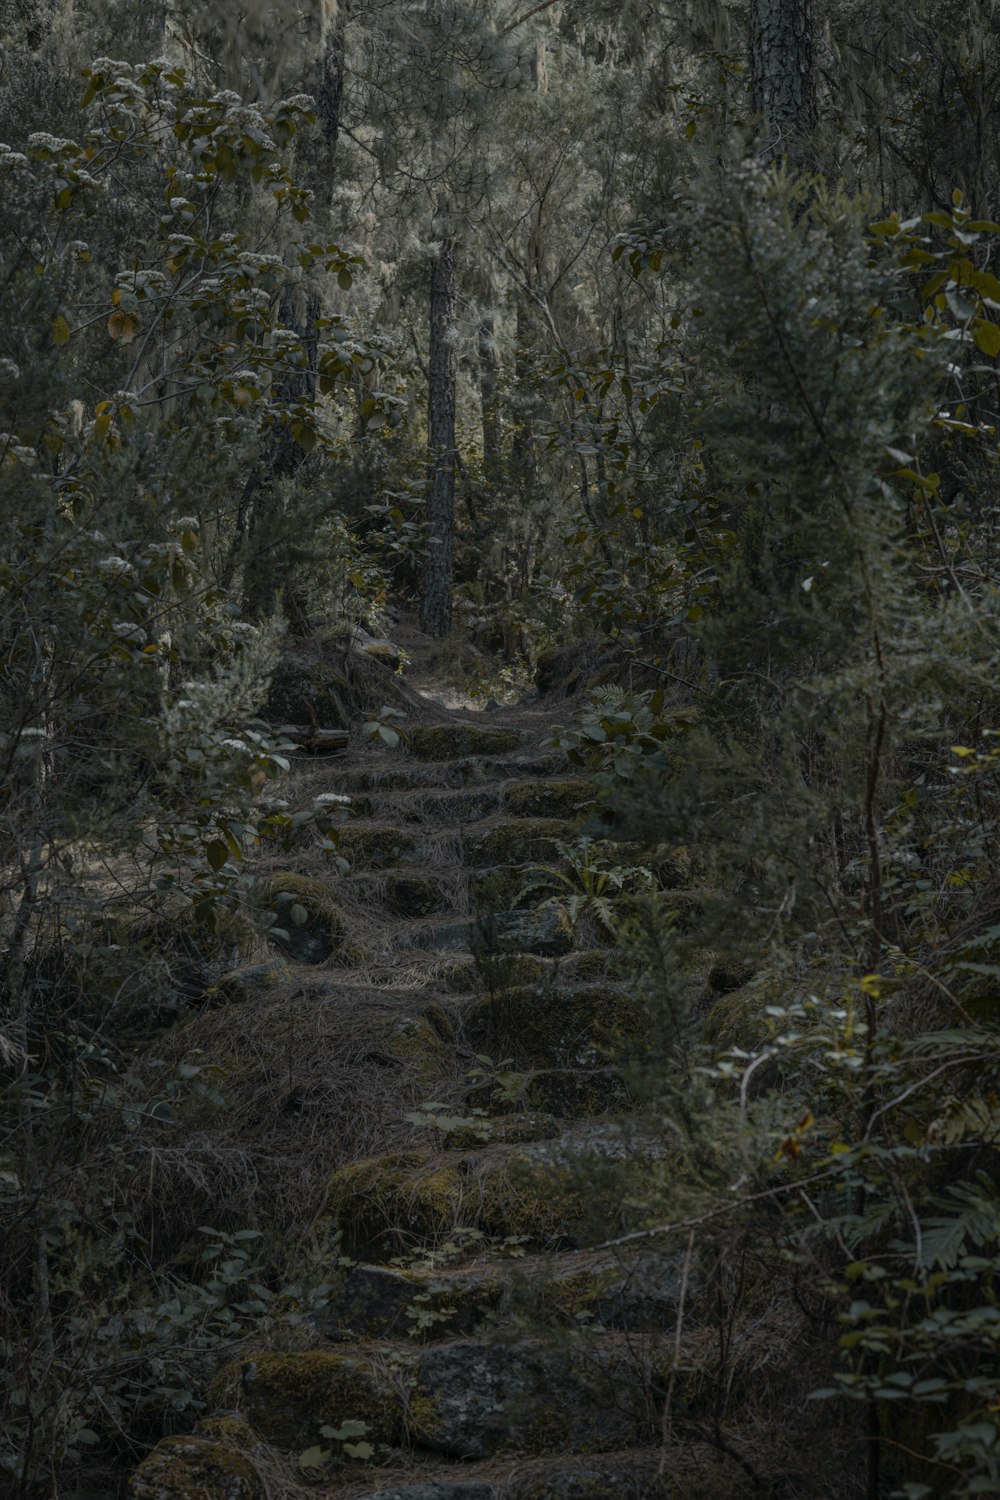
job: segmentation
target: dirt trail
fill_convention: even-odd
[[[663,1445],[664,1400],[689,1400],[707,1356],[685,1344],[682,1375],[670,1375],[685,1268],[674,1255],[595,1250],[608,1233],[607,1182],[636,1188],[669,1167],[663,1145],[629,1130],[627,1080],[614,1062],[615,1046],[645,1024],[628,955],[598,943],[557,904],[523,892],[528,869],[564,864],[560,851],[592,813],[592,788],[547,744],[553,710],[543,702],[474,713],[413,629],[403,631],[414,710],[398,750],[355,740],[347,753],[300,769],[297,791],[350,796],[354,812],[339,840],[351,872],[336,878],[309,847],[269,877],[293,912],[279,983],[258,995],[234,988],[245,1060],[234,1089],[266,1150],[310,1207],[309,1234],[328,1246],[331,1294],[295,1339],[250,1349],[220,1373],[210,1393],[217,1410],[191,1436],[165,1439],[132,1476],[132,1500],[251,1500],[305,1494],[365,1500],[551,1500],[741,1494],[742,1471],[697,1442]],[[193,1039],[207,1055],[235,1012],[231,1005],[209,1017]],[[299,1456],[318,1447],[333,1455],[306,1473]],[[286,1068],[287,1098],[273,1085]]]

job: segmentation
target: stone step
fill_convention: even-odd
[[[484,1108],[489,1114],[506,1113],[515,1108],[546,1112],[561,1118],[584,1117],[622,1112],[630,1107],[631,1097],[625,1080],[620,1072],[612,1068],[551,1068],[504,1074],[502,1085],[491,1082],[478,1084],[466,1095],[469,1106]]]
[[[353,1259],[384,1260],[438,1247],[463,1235],[515,1241],[534,1248],[554,1248],[573,1243],[574,1218],[582,1222],[582,1208],[571,1192],[565,1203],[553,1178],[564,1174],[561,1161],[556,1168],[530,1154],[541,1149],[537,1146],[507,1147],[488,1145],[476,1151],[417,1149],[361,1159],[337,1169],[328,1184],[330,1227],[342,1235],[343,1253]]]
[[[418,760],[432,762],[451,762],[457,757],[496,756],[522,749],[535,737],[528,731],[488,727],[467,722],[454,721],[445,723],[413,725],[402,730],[406,752]]]
[[[567,761],[561,751],[527,751],[523,753],[505,755],[458,755],[455,759],[431,764],[421,764],[406,761],[400,753],[387,753],[360,765],[332,765],[325,770],[324,781],[330,788],[351,796],[382,790],[395,791],[443,790],[476,787],[488,788],[494,783],[523,778],[543,778],[565,772]]]
[[[550,990],[543,985],[511,987],[477,999],[462,1014],[463,1031],[473,1048],[493,1056],[511,1056],[517,1069],[590,1069],[603,1067],[624,1038],[641,1031],[645,1017],[642,1005],[628,991],[600,984]]]
[[[430,840],[414,829],[401,829],[395,823],[358,821],[350,822],[337,830],[337,850],[349,863],[353,870],[384,868],[401,864],[426,864],[430,854]],[[458,848],[456,840],[452,840],[449,863],[455,863]]]
[[[484,958],[522,954],[552,956],[570,953],[574,935],[564,913],[552,906],[535,911],[525,910],[498,911],[477,920],[468,918],[414,927],[404,938],[404,943],[426,950],[465,951]]]
[[[330,1341],[399,1340],[426,1342],[450,1340],[509,1323],[512,1314],[529,1315],[537,1325],[604,1328],[632,1332],[657,1332],[674,1326],[683,1276],[682,1257],[647,1252],[624,1259],[587,1253],[550,1257],[544,1264],[476,1263],[465,1268],[404,1269],[366,1262],[352,1266],[328,1299],[323,1313],[315,1320],[319,1332]]]
[[[379,1358],[327,1350],[251,1353],[222,1368],[208,1391],[215,1406],[242,1417],[259,1439],[293,1455],[321,1443],[323,1426],[336,1426],[346,1418],[364,1423],[373,1462],[382,1462],[395,1448],[408,1447],[464,1461],[514,1454],[562,1453],[582,1445],[590,1454],[623,1448],[654,1433],[656,1399],[647,1399],[653,1373],[646,1359],[619,1341],[589,1342],[584,1346],[530,1339],[504,1344],[470,1338],[425,1346],[408,1356],[399,1351],[397,1378],[392,1378]]]
[[[404,825],[413,824],[460,828],[496,815],[502,807],[504,798],[504,783],[497,782],[483,786],[452,789],[436,786],[421,786],[399,790],[380,789],[351,794],[353,810],[357,817],[396,821]]]
[[[578,832],[575,822],[559,818],[508,818],[487,828],[465,831],[462,842],[465,863],[473,868],[550,863],[559,859],[558,843],[571,843]]]

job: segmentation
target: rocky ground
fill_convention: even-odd
[[[208,1397],[213,1411],[190,1435],[165,1438],[131,1477],[131,1500],[261,1500],[305,1493],[354,1500],[594,1500],[598,1497],[718,1497],[761,1493],[711,1417],[715,1335],[694,1316],[697,1274],[677,1244],[608,1244],[642,1220],[627,1192],[672,1169],[666,1144],[630,1123],[630,1094],[617,1052],[645,1023],[630,957],[525,884],[529,869],[561,866],[559,845],[575,838],[593,812],[592,786],[548,746],[554,709],[539,702],[485,713],[442,705],[452,688],[417,668],[398,748],[355,734],[346,753],[303,760],[296,773],[298,792],[339,794],[352,800],[339,844],[351,870],[336,875],[304,841],[301,858],[262,872],[280,908],[298,907],[271,962],[226,977],[224,1000],[182,1031],[177,1047],[203,1059],[225,1043],[237,1121],[256,1138],[258,1192],[299,1199],[297,1213],[274,1202],[274,1222],[292,1225],[328,1269],[330,1290],[294,1335],[246,1348],[218,1373]],[[760,1332],[746,1335],[747,1368],[760,1356]]]

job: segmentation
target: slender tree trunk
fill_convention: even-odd
[[[431,279],[428,408],[429,473],[428,518],[428,556],[425,568],[420,620],[422,628],[432,635],[443,636],[450,626],[456,458],[455,448],[457,357],[455,340],[457,295],[454,240],[446,237],[432,266]]]
[[[499,367],[496,350],[494,317],[492,313],[484,316],[480,323],[478,337],[478,350],[484,469],[486,480],[495,484],[499,478],[501,463],[500,429],[498,399],[498,383]]]
[[[511,446],[511,468],[522,503],[527,506],[534,489],[536,474],[532,416],[535,408],[535,393],[531,388],[532,361],[531,356],[535,332],[535,318],[526,296],[519,293],[517,304],[515,366],[515,396],[516,406],[514,430]]]
[[[807,166],[809,139],[816,127],[816,102],[813,63],[813,30],[810,0],[751,0],[751,68],[754,109],[759,118],[764,142],[763,157],[769,161],[786,157],[795,165]]]

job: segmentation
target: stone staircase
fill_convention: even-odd
[[[320,1185],[315,1231],[329,1244],[332,1290],[295,1347],[249,1347],[218,1373],[208,1397],[215,1410],[189,1435],[165,1438],[131,1476],[131,1500],[258,1500],[309,1493],[347,1500],[596,1500],[600,1497],[719,1497],[749,1493],[742,1470],[697,1437],[674,1443],[664,1414],[695,1402],[711,1362],[695,1335],[681,1346],[673,1337],[685,1274],[682,1259],[648,1242],[630,1254],[600,1245],[631,1225],[628,1207],[608,1199],[671,1169],[666,1144],[628,1126],[629,1091],[614,1050],[645,1024],[627,956],[576,931],[558,906],[520,899],[527,868],[560,862],[559,844],[574,837],[591,810],[591,790],[543,741],[543,727],[442,718],[413,727],[401,751],[357,747],[336,762],[312,763],[299,774],[304,789],[349,795],[354,811],[338,842],[350,874],[326,874],[304,847],[301,869],[270,871],[272,898],[298,907],[282,941],[290,1047],[305,1029],[319,1053],[311,1076],[340,1065],[339,1158]],[[329,1097],[319,1085],[299,1085],[295,1110],[321,1116]],[[228,1014],[257,1002],[236,975],[225,987]]]

